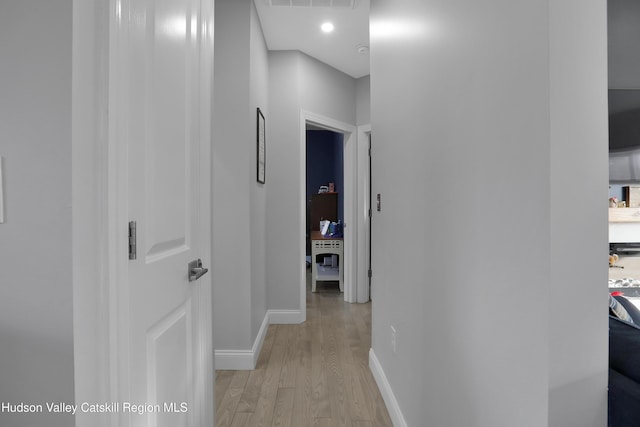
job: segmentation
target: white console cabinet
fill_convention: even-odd
[[[312,292],[316,292],[316,281],[338,281],[340,292],[344,292],[343,285],[343,279],[344,275],[343,266],[343,238],[324,237],[319,231],[311,231],[311,257],[312,279]],[[339,258],[337,265],[325,265],[324,262],[318,263],[316,258],[320,255],[335,255]]]
[[[640,243],[640,208],[609,208],[609,243]]]

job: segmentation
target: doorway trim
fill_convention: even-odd
[[[72,178],[73,291],[75,403],[117,401],[118,383],[113,373],[119,362],[116,356],[116,336],[114,329],[115,296],[112,290],[117,279],[114,273],[114,219],[112,215],[114,190],[109,187],[114,155],[108,125],[110,121],[109,99],[110,57],[116,8],[115,0],[104,2],[97,0],[73,2],[72,73]],[[76,427],[118,425],[121,415],[116,413],[87,414],[80,412],[76,415]]]
[[[306,194],[306,128],[308,124],[324,129],[343,134],[344,164],[344,260],[343,264],[344,272],[344,301],[352,303],[357,302],[357,283],[358,271],[356,267],[357,253],[357,233],[358,229],[356,215],[357,189],[357,137],[356,126],[352,125],[318,114],[301,109],[300,116],[300,140],[302,145],[300,163],[300,200],[304,202],[300,204],[300,221],[302,228],[299,251],[299,259],[304,260],[306,252]],[[300,307],[303,314],[302,318],[306,320],[306,266],[301,261],[300,276]]]
[[[369,225],[371,220],[370,211],[371,207],[370,194],[370,168],[369,155],[371,128],[370,124],[357,126],[357,206],[356,210],[357,214],[357,303],[367,303],[370,298],[370,292],[368,276],[370,254],[369,256],[371,238]]]

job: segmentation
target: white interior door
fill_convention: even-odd
[[[212,61],[212,2],[201,0],[123,0],[115,2],[122,35],[119,41],[120,66],[116,74],[122,89],[116,104],[121,115],[121,146],[126,148],[126,201],[128,220],[136,222],[136,258],[128,262],[127,284],[121,290],[119,333],[122,344],[120,356],[124,362],[119,369],[121,418],[126,425],[151,427],[211,426],[213,422],[212,388],[214,379],[211,328],[211,274],[206,274],[190,282],[188,263],[202,258],[205,269],[210,261],[210,195],[209,125]]]

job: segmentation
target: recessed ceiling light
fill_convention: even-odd
[[[322,32],[329,33],[333,31],[335,27],[334,26],[331,22],[326,22],[321,25]]]

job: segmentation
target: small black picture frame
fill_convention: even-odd
[[[266,179],[266,137],[265,120],[264,116],[259,108],[257,108],[257,182],[264,184]]]

